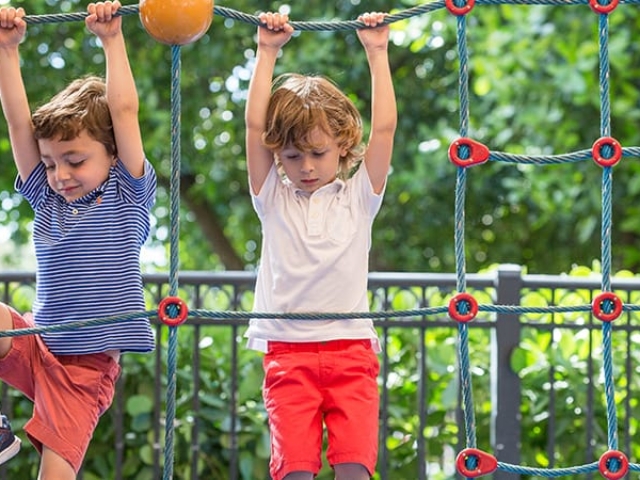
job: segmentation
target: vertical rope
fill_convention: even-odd
[[[457,281],[457,291],[462,292],[466,291],[466,272],[464,234],[465,224],[465,203],[466,181],[466,168],[462,167],[457,167],[457,173],[455,195],[455,230],[454,234],[456,271]],[[469,114],[468,87],[468,54],[466,40],[466,17],[462,15],[457,17],[457,40],[459,60],[459,92],[460,114],[460,136],[465,138],[468,134]],[[464,153],[459,153],[462,158]]]
[[[608,166],[603,168],[602,179],[602,214],[601,237],[602,291],[611,291],[611,246],[612,212],[612,167]],[[613,378],[612,355],[612,329],[611,322],[603,322],[602,328],[603,340],[603,369],[607,410],[608,436],[608,447],[612,450],[618,450],[617,418]],[[611,136],[609,77],[610,71],[609,66],[608,43],[609,30],[608,25],[608,14],[599,14],[599,71],[601,118],[600,132],[602,137]]]
[[[181,96],[180,92],[181,52],[180,46],[173,45],[171,51],[172,55],[171,74],[171,147],[170,208],[170,265],[169,280],[171,297],[177,295],[178,285],[179,259],[179,217],[180,195],[180,165],[181,161],[180,138],[181,127],[180,122]],[[174,433],[176,389],[177,341],[177,327],[171,326],[169,330],[167,368],[166,417],[163,480],[169,480],[173,479],[174,445]]]
[[[476,448],[475,414],[473,404],[473,393],[470,370],[468,335],[468,327],[466,323],[459,322],[459,344],[460,384],[465,420],[465,430],[467,447]],[[466,289],[466,273],[464,236],[465,226],[465,203],[466,181],[466,167],[457,167],[457,173],[455,195],[455,248],[457,283],[457,290],[463,293]],[[457,40],[459,59],[459,91],[460,113],[460,135],[465,138],[468,134],[469,116],[468,85],[468,54],[466,40],[466,19],[465,15],[458,15],[457,20]],[[460,152],[461,157],[471,152]]]
[[[600,133],[602,137],[607,137],[611,135],[610,115],[609,82],[608,30],[608,14],[599,14],[599,73],[601,118]],[[611,200],[612,178],[612,167],[604,167],[602,179],[602,227],[601,237],[602,273],[603,291],[610,291],[611,263]]]

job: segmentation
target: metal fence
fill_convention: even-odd
[[[584,313],[544,314],[482,313],[469,325],[472,353],[473,381],[480,393],[475,399],[477,425],[471,426],[480,446],[494,454],[499,461],[517,465],[524,459],[536,458],[546,469],[566,460],[561,454],[567,445],[579,445],[585,464],[597,459],[604,449],[600,364],[599,321]],[[469,426],[464,424],[457,379],[456,346],[458,327],[446,314],[415,317],[375,319],[384,348],[380,356],[381,422],[378,479],[401,480],[456,478],[455,454],[466,446]],[[206,422],[203,396],[208,387],[202,379],[202,354],[208,348],[224,348],[230,353],[222,406],[229,426],[225,443],[226,472],[220,478],[235,480],[241,478],[242,445],[240,427],[239,389],[244,379],[246,355],[242,336],[246,320],[190,318],[178,331],[190,333],[180,340],[180,349],[189,353],[181,358],[182,375],[178,393],[188,388],[188,446],[175,454],[189,455],[190,480],[205,479],[197,474],[202,455],[202,429]],[[467,275],[467,288],[482,303],[502,305],[569,305],[591,302],[600,289],[600,278],[593,276],[586,277],[523,275],[519,266],[503,265],[491,273]],[[443,305],[456,291],[455,274],[373,273],[368,278],[372,311],[396,311]],[[626,311],[615,323],[617,408],[619,413],[620,450],[631,453],[639,410],[635,377],[639,367],[634,351],[640,328],[635,313]],[[212,309],[224,311],[246,311],[251,308],[254,274],[247,272],[180,272],[180,295],[192,309]],[[153,479],[162,479],[163,436],[166,342],[162,342],[164,326],[155,324],[158,341],[154,365],[152,418],[149,435]],[[127,398],[121,394],[124,382],[149,380],[136,377],[124,355],[123,373],[113,406],[102,422],[111,421],[114,433],[115,480],[132,479],[122,468],[127,452],[127,428],[124,423]],[[29,304],[34,295],[35,275],[31,273],[0,273],[0,300],[11,305]],[[167,274],[146,274],[145,287],[149,305],[157,305],[169,292]],[[625,303],[639,303],[640,279],[613,278],[612,288]],[[400,447],[412,452],[414,472],[399,478],[392,457]],[[206,339],[212,328],[224,330],[228,345],[208,346]],[[579,385],[568,385],[569,368],[583,373]],[[410,419],[397,408],[400,399],[414,406]],[[12,396],[4,388],[2,408],[10,414]],[[582,426],[574,431],[565,424],[569,417],[579,418]],[[496,471],[492,477],[499,480],[518,478],[515,474]],[[531,359],[536,352],[526,345],[541,345],[544,356]],[[536,447],[530,444],[533,429],[540,429]],[[544,372],[531,382],[527,371]],[[545,408],[531,406],[542,396]],[[434,405],[449,402],[453,394],[455,401],[451,406]],[[445,437],[444,446],[436,442]]]

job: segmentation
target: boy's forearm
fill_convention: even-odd
[[[106,60],[106,68],[107,98],[112,116],[122,112],[133,112],[137,115],[139,107],[139,101],[136,87],[132,72],[128,58],[124,38],[121,34],[104,40],[103,44]]]
[[[0,97],[4,114],[10,128],[14,127],[18,128],[22,125],[31,125],[31,116],[25,89],[20,68],[20,60],[18,48],[0,48]]]
[[[371,76],[372,100],[372,130],[379,131],[395,131],[397,122],[397,110],[395,94],[388,58],[387,50],[368,53],[368,58]]]
[[[33,170],[39,161],[39,151],[33,133],[33,127],[30,108],[20,68],[20,60],[17,46],[13,47],[0,49],[0,99],[4,115],[8,125],[8,129],[15,163],[21,178],[25,180]]]
[[[107,100],[113,124],[113,128],[118,157],[123,163],[131,175],[139,179],[144,173],[144,160],[145,156],[138,116],[139,110],[139,101],[134,78],[128,58],[124,37],[121,33],[102,40],[106,58],[106,70]]]
[[[266,114],[277,55],[277,51],[272,51],[268,49],[258,49],[255,69],[250,82],[245,114],[245,120],[248,128],[255,128],[263,130],[266,123]]]

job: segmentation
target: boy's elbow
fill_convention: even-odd
[[[397,128],[397,118],[395,118],[381,123],[376,126],[376,131],[380,134],[389,136],[393,137]]]
[[[109,101],[109,108],[112,116],[138,116],[139,112],[139,101],[117,102]]]

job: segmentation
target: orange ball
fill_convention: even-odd
[[[194,42],[204,35],[212,23],[214,4],[214,0],[140,0],[139,13],[142,24],[149,35],[159,42],[171,45],[182,45]]]

